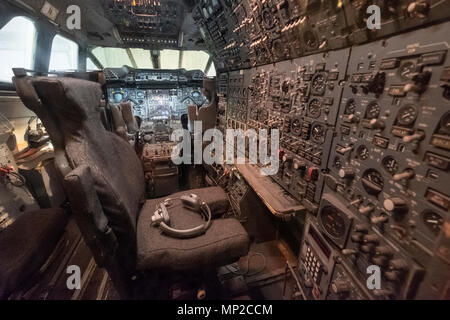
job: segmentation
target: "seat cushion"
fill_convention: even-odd
[[[0,234],[0,299],[5,299],[20,285],[43,265],[52,252],[65,229],[67,218],[66,214],[60,209],[47,209],[24,213],[10,226]]]
[[[248,253],[249,245],[249,239],[247,233],[238,220],[231,218],[224,219],[222,218],[214,219],[210,227],[205,234],[195,238],[183,239],[172,238],[162,233],[159,228],[151,226],[151,218],[159,203],[166,198],[147,200],[139,216],[137,230],[137,242],[138,252],[137,261],[138,269],[142,271],[147,270],[184,271],[203,267],[224,265],[235,261]],[[178,200],[174,200],[173,206],[168,208],[171,221],[171,226],[178,229],[192,228],[204,222],[199,214],[183,207]],[[196,194],[211,207],[211,212],[223,210],[224,191],[216,187],[197,189],[178,193],[170,196],[172,198],[185,194]],[[213,196],[221,195],[218,199]]]

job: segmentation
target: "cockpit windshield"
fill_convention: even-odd
[[[159,50],[150,50],[138,48],[99,47],[92,48],[92,54],[104,68],[117,68],[126,65],[139,69],[178,69],[182,68],[188,70],[202,70],[206,75],[211,77],[216,75],[214,64],[210,62],[210,57],[208,53],[204,51],[188,50],[175,50],[171,49]]]

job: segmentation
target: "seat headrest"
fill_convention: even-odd
[[[62,118],[66,121],[81,122],[87,119],[98,119],[98,108],[102,94],[101,87],[99,83],[79,79],[69,78],[58,78],[38,77],[33,79],[33,84],[39,97],[42,99],[43,104],[51,106],[60,119]]]

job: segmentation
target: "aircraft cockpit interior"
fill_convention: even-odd
[[[450,0],[39,0],[0,0],[0,300],[227,300],[231,303],[248,300],[450,300]],[[236,315],[237,309],[223,305],[216,310],[183,306],[177,315]],[[271,305],[241,302],[244,314],[276,314]]]

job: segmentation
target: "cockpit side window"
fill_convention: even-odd
[[[49,67],[49,71],[63,71],[78,70],[78,61],[79,49],[78,44],[70,40],[59,35],[56,35],[53,40]]]
[[[34,23],[30,20],[22,16],[18,16],[10,20],[0,31],[0,82],[11,83],[13,75],[12,68],[18,68],[33,69],[34,65],[34,59],[36,36],[36,29]]]
[[[181,68],[183,68],[187,70],[200,70],[204,71],[208,62],[209,58],[209,54],[203,51],[194,51],[186,50],[188,51],[183,51],[183,56]]]
[[[87,71],[94,71],[99,69],[92,60],[91,58],[87,57],[86,62],[86,67]]]

